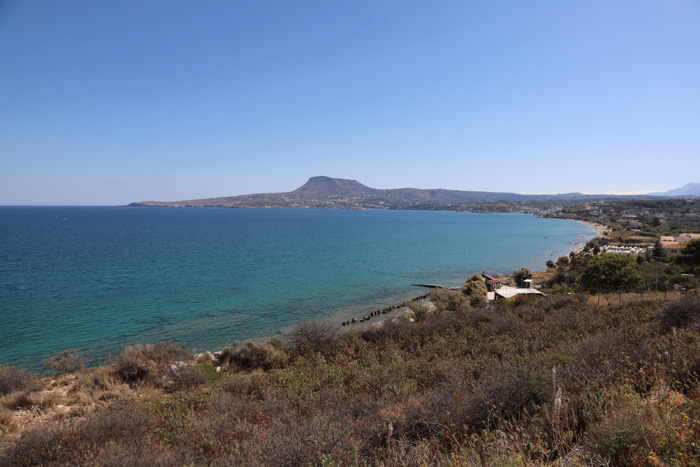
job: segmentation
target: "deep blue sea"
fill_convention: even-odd
[[[345,319],[426,293],[424,289],[413,287],[412,283],[437,283],[449,286],[461,285],[474,272],[508,273],[523,266],[536,270],[544,270],[546,261],[565,255],[594,236],[593,230],[578,222],[516,214],[484,214],[428,211],[178,208],[88,207],[0,207],[0,362],[33,369],[41,369],[41,360],[72,347],[97,360],[120,353],[127,344],[167,341],[185,342],[195,350],[216,350],[236,341],[277,334],[298,321],[315,318]]]

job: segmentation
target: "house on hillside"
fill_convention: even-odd
[[[502,285],[498,288],[494,290],[494,300],[513,299],[517,298],[518,296],[525,295],[545,296],[547,295],[533,287],[533,279],[527,279],[523,281],[526,285],[521,288]]]
[[[682,247],[683,246],[678,243],[670,243],[666,244],[662,244],[662,247],[669,257],[673,257],[677,255]]]
[[[660,242],[662,245],[676,243],[676,239],[672,236],[661,236],[660,238]]]

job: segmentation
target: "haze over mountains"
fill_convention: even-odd
[[[233,207],[250,208],[254,207],[345,208],[405,208],[415,206],[440,205],[509,201],[567,201],[624,198],[624,196],[600,195],[586,195],[579,193],[526,195],[513,193],[435,189],[402,188],[398,189],[379,189],[368,187],[355,180],[316,176],[310,178],[305,184],[293,191],[284,193],[266,193],[214,198],[177,201],[147,201],[133,203],[129,206],[212,207]],[[692,183],[681,188],[667,192],[650,194],[641,196],[700,196],[700,184]]]
[[[683,197],[700,197],[700,183],[688,183],[682,187],[675,189],[669,190],[665,192],[661,192],[649,193],[646,195],[655,196],[660,196]]]

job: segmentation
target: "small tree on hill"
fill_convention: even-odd
[[[524,287],[524,280],[533,278],[532,272],[528,268],[524,267],[513,273],[515,283],[519,287]]]
[[[653,255],[657,260],[665,260],[667,257],[666,251],[663,248],[661,243],[658,239],[655,243],[652,256]]]
[[[558,268],[561,269],[562,269],[568,266],[569,264],[569,257],[565,256],[561,256],[563,257],[559,257],[556,263]]]
[[[700,240],[695,239],[688,242],[680,251],[678,255],[675,260],[677,264],[685,265],[690,266],[695,268],[700,267]]]
[[[44,368],[51,370],[52,369],[57,371],[61,374],[72,373],[83,370],[87,362],[89,360],[73,349],[66,349],[60,353],[43,361]]]

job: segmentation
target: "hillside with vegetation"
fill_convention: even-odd
[[[457,466],[590,465],[700,465],[700,305],[695,295],[663,297],[611,296],[602,304],[588,292],[557,294],[538,300],[516,299],[487,305],[477,277],[461,291],[437,290],[427,303],[412,303],[412,318],[402,315],[378,325],[366,325],[341,334],[337,326],[322,322],[301,323],[283,340],[233,346],[217,354],[191,355],[184,346],[167,343],[129,347],[108,365],[85,369],[80,356],[70,350],[46,362],[46,368],[62,374],[34,375],[9,366],[0,368],[0,466],[33,465],[215,465],[274,466],[453,465]]]
[[[477,204],[491,202],[506,202],[556,200],[561,201],[608,199],[617,197],[602,195],[584,195],[580,193],[526,195],[514,193],[433,189],[402,188],[398,189],[379,189],[367,187],[355,180],[342,179],[323,176],[316,176],[309,179],[304,185],[290,192],[276,193],[266,193],[180,201],[146,201],[131,203],[130,206],[197,207],[278,208],[333,208],[356,209],[420,209],[424,208],[446,210],[455,209],[468,204]]]

